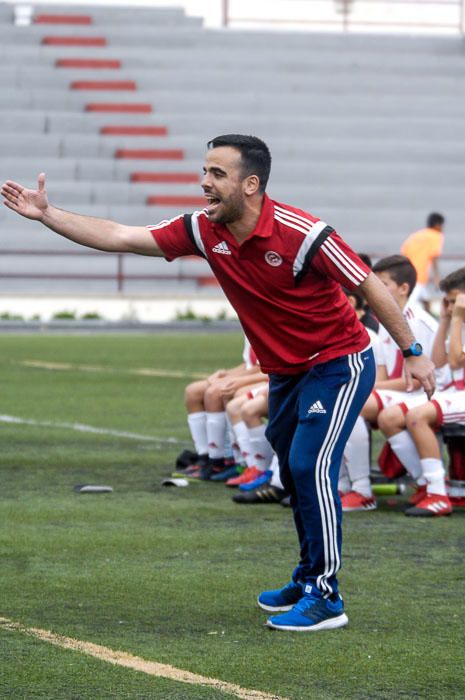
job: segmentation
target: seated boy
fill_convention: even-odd
[[[452,375],[452,381],[449,387],[435,393],[430,401],[408,411],[405,420],[406,428],[411,438],[410,453],[408,440],[404,442],[404,451],[402,455],[398,455],[404,462],[413,464],[420,469],[420,478],[423,482],[418,490],[412,506],[404,513],[409,516],[434,517],[451,515],[452,507],[446,491],[445,470],[435,432],[442,425],[449,423],[465,424],[465,268],[461,268],[444,278],[440,283],[440,288],[445,294],[441,306],[439,325],[433,347],[432,358],[438,368],[449,365]]]
[[[386,407],[403,402],[410,406],[424,401],[425,396],[418,382],[415,382],[415,391],[407,393],[404,372],[404,356],[384,327],[380,326],[376,353],[377,371],[375,387],[365,405],[349,439],[344,456],[344,471],[351,484],[349,491],[343,494],[341,499],[342,507],[345,512],[376,509],[376,500],[373,495],[370,480],[370,456],[369,434],[364,421],[376,425],[379,413]],[[401,309],[415,336],[423,348],[423,352],[430,357],[437,325],[437,321],[421,308],[410,306],[409,298],[416,284],[416,272],[411,262],[404,255],[393,255],[380,260],[373,266],[373,270],[388,289]]]

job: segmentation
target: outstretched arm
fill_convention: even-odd
[[[38,178],[38,190],[29,189],[20,184],[8,180],[2,185],[1,190],[5,206],[24,217],[38,221],[62,236],[82,245],[105,251],[116,252],[129,252],[154,256],[163,256],[163,252],[159,247],[148,229],[141,226],[125,226],[109,220],[85,216],[58,209],[49,203],[45,186],[45,174],[41,173]]]
[[[382,324],[387,330],[401,350],[408,349],[415,340],[411,330],[394,299],[374,273],[370,273],[364,282],[359,286],[368,304]],[[405,359],[406,390],[410,391],[414,389],[413,381],[414,377],[419,380],[429,399],[435,391],[434,363],[425,355],[417,356],[412,356]]]

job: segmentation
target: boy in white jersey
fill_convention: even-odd
[[[445,390],[436,392],[431,400],[408,412],[406,418],[406,426],[416,448],[425,483],[424,490],[424,497],[405,512],[409,516],[432,517],[451,515],[452,507],[447,494],[445,480],[445,470],[435,432],[441,426],[448,423],[465,424],[465,268],[460,268],[443,279],[440,284],[440,288],[445,294],[442,303],[438,330],[433,347],[432,359],[439,368],[449,364],[452,374],[452,384]]]
[[[418,382],[414,384],[414,391],[407,393],[404,372],[404,355],[384,327],[380,325],[376,352],[377,372],[375,386],[365,405],[350,437],[344,454],[343,467],[344,480],[340,482],[340,490],[345,492],[341,499],[342,507],[345,512],[375,509],[377,504],[370,484],[370,455],[369,434],[366,421],[375,426],[380,412],[387,407],[402,403],[410,407],[421,404],[425,401],[425,395]],[[399,306],[426,355],[431,356],[433,342],[437,327],[437,321],[429,314],[418,306],[410,307],[408,300],[416,282],[416,270],[406,256],[394,255],[381,259],[374,265],[373,270],[389,291]]]

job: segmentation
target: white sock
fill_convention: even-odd
[[[234,439],[234,434],[231,422],[227,413],[226,414],[226,429],[225,434],[224,455],[225,459],[231,460],[234,459],[234,450],[233,445]]]
[[[441,459],[427,458],[421,460],[421,464],[423,475],[426,480],[427,486],[427,493],[436,494],[444,496],[446,495],[445,477],[445,470]]]
[[[344,494],[349,493],[352,487],[350,479],[348,473],[346,464],[344,458],[342,459],[340,470],[338,484],[338,491]]]
[[[251,448],[250,444],[249,431],[247,426],[244,421],[240,421],[233,426],[236,439],[240,451],[241,457],[241,462],[245,462],[246,466],[253,466],[253,461],[251,455]]]
[[[187,419],[188,424],[196,452],[200,455],[204,455],[208,453],[208,444],[206,426],[206,412],[204,411],[188,414]]]
[[[216,459],[224,457],[225,438],[227,425],[225,412],[207,412],[206,427],[208,442],[208,453],[211,459]]]
[[[239,465],[243,463],[243,460],[240,448],[235,436],[232,442],[232,446],[234,462]]]
[[[423,473],[420,458],[415,444],[410,434],[406,429],[387,439],[393,451],[401,463],[412,477],[420,483],[423,481],[422,477]]]
[[[251,454],[256,467],[262,471],[265,471],[270,465],[273,455],[273,451],[270,444],[265,436],[266,424],[261,425],[253,428],[248,428]]]
[[[274,454],[270,465],[270,469],[272,472],[272,477],[270,483],[271,485],[284,490],[284,488],[280,478],[280,472],[278,459],[276,454]]]
[[[351,489],[358,492],[367,498],[373,497],[370,479],[370,453],[369,434],[367,424],[363,418],[359,416],[355,424],[346,446],[344,453],[344,457],[348,474],[351,484]]]

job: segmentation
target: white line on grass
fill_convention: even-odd
[[[55,634],[49,631],[37,628],[27,627],[10,619],[0,617],[0,625],[3,629],[23,633],[62,648],[80,652],[115,665],[128,668],[154,676],[188,684],[213,687],[218,690],[232,695],[243,700],[286,700],[286,698],[260,691],[243,688],[240,686],[217,679],[203,676],[168,665],[146,660],[130,654],[92,643],[78,640],[68,637]]]
[[[172,437],[162,438],[130,432],[97,427],[79,423],[72,423],[48,421],[40,421],[13,416],[0,414],[0,422],[21,425],[28,425],[38,427],[46,427],[66,429],[96,434],[108,435],[142,441],[147,441],[160,444],[181,445],[186,445],[185,441],[179,440]]]
[[[180,379],[204,379],[208,376],[203,373],[188,372],[182,371],[151,368],[125,369],[116,369],[100,366],[67,363],[49,362],[38,360],[25,360],[13,363],[18,364],[23,366],[51,371],[75,371],[90,372],[123,373],[140,376],[148,376]]]

